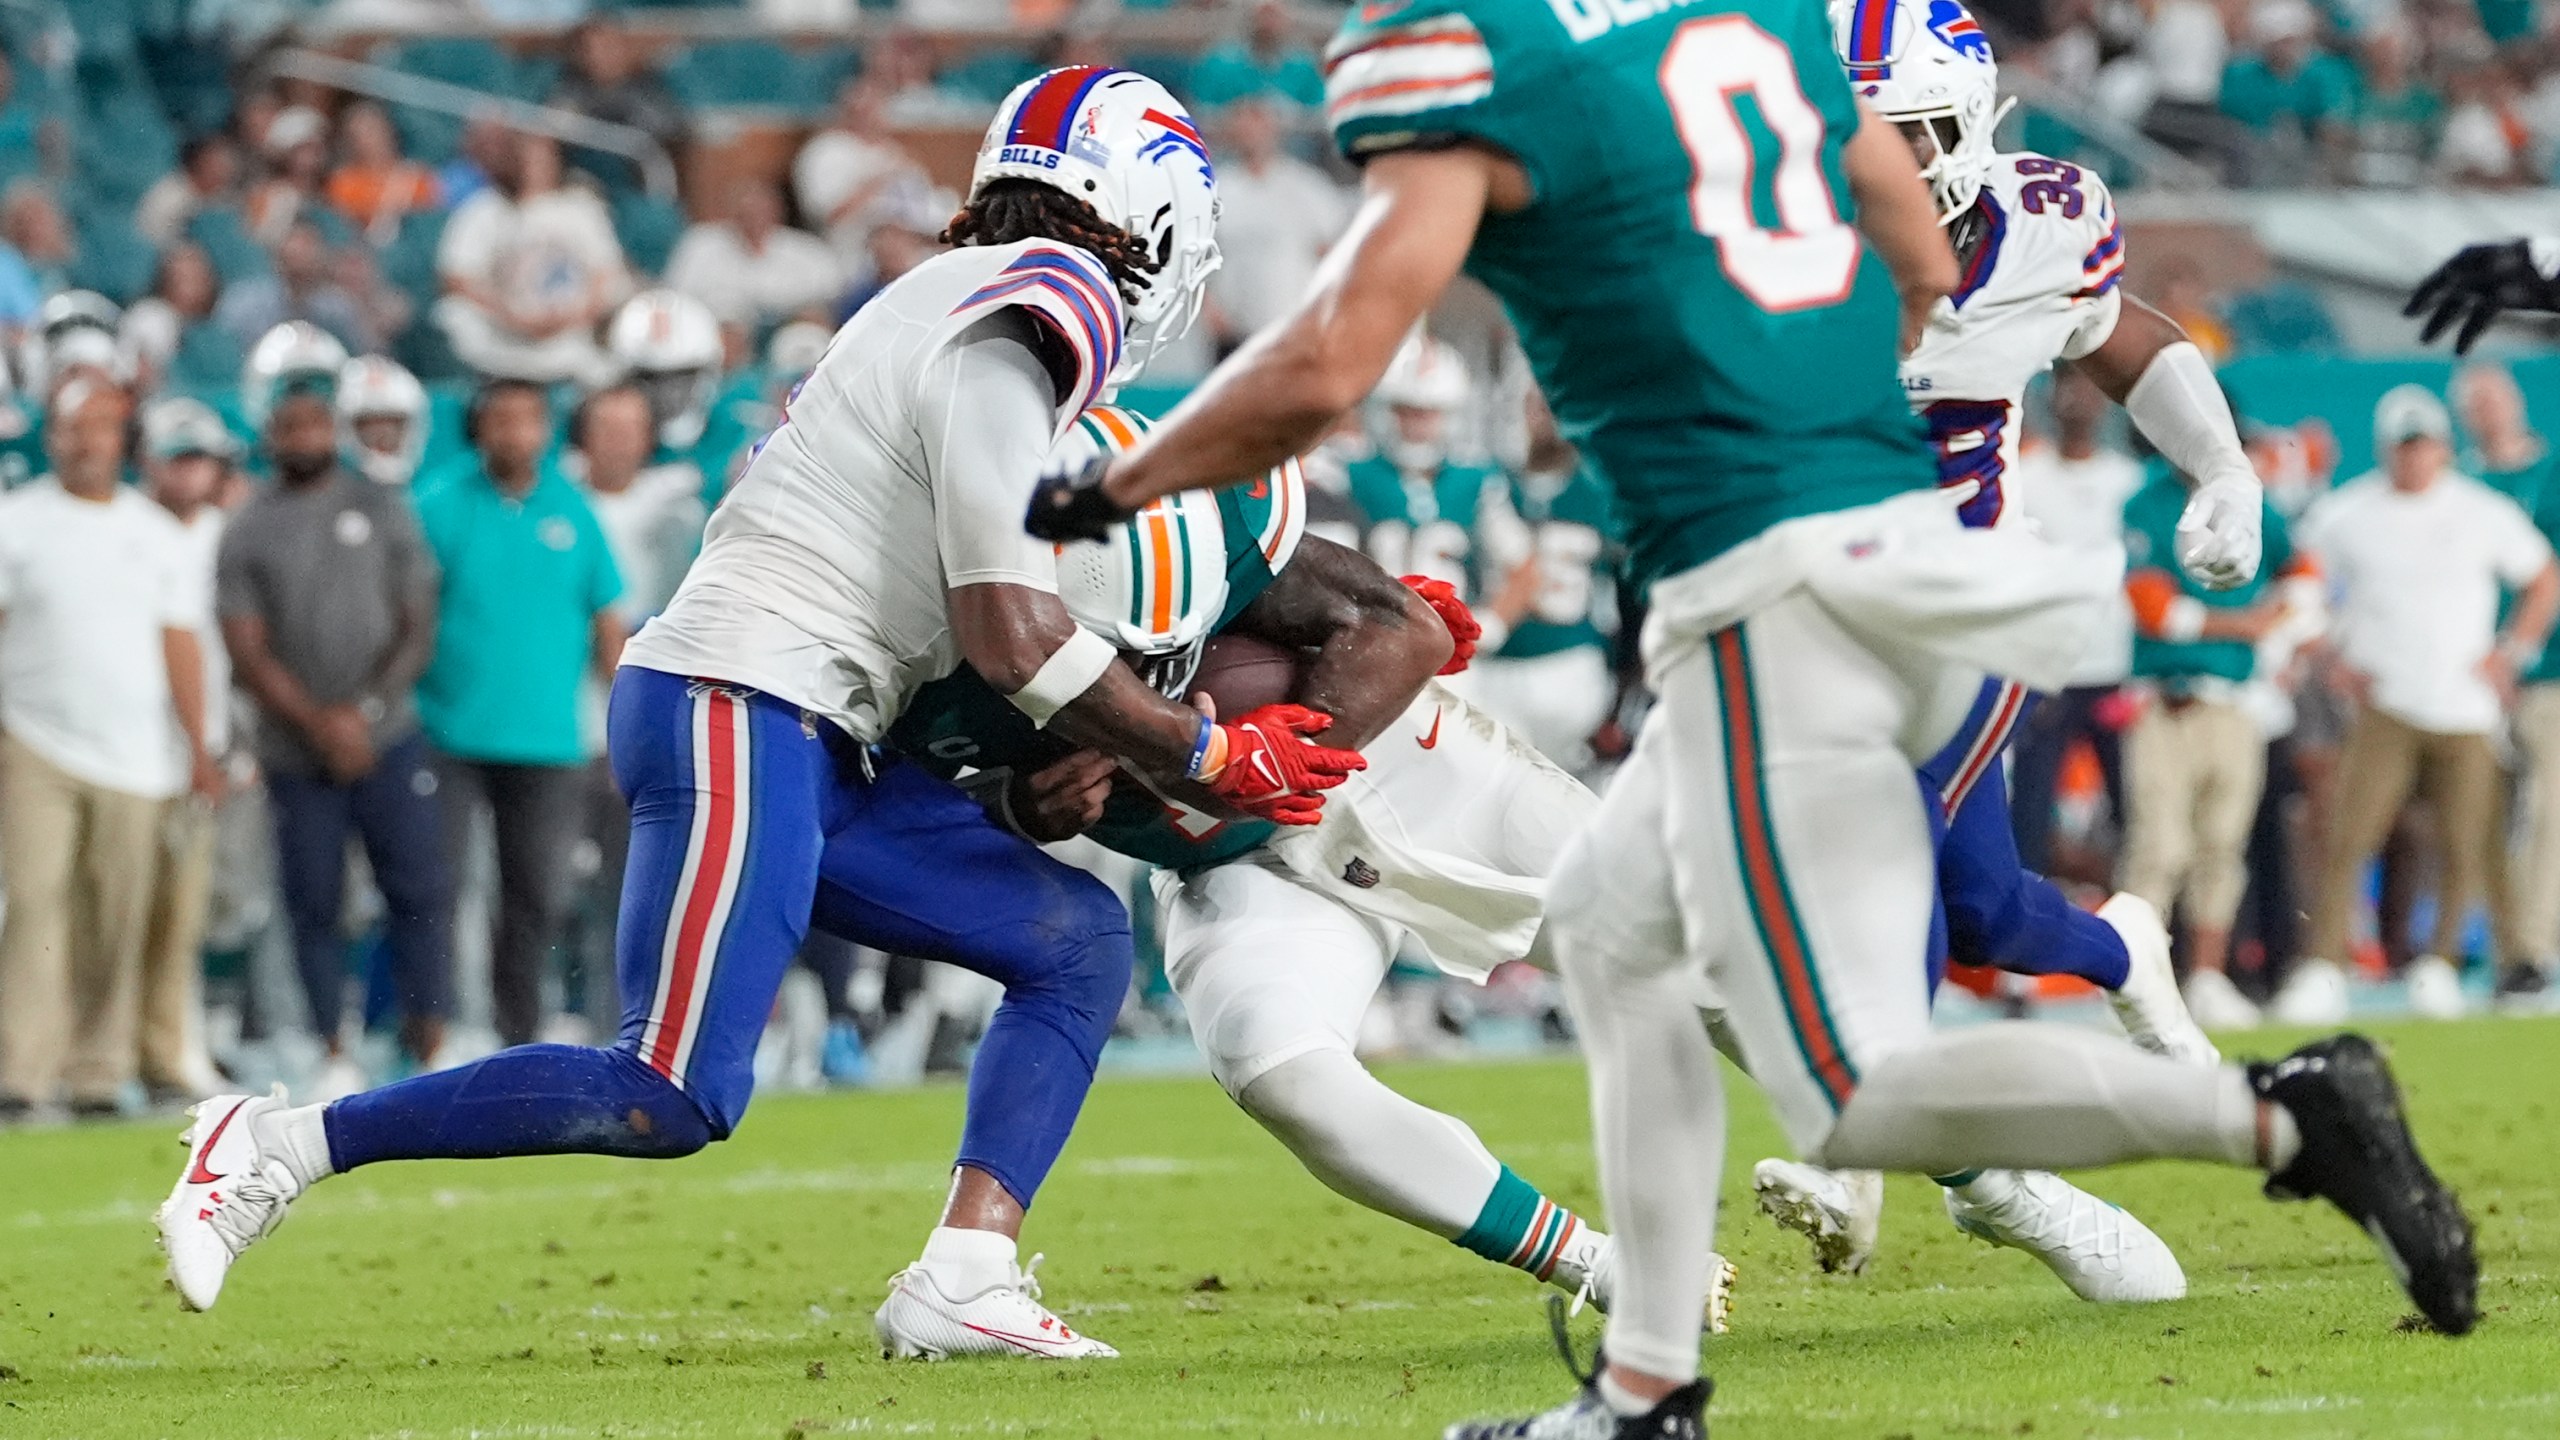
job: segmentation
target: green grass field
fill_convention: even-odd
[[[1017,1362],[887,1365],[872,1347],[870,1317],[885,1277],[912,1257],[934,1214],[960,1107],[957,1091],[771,1099],[736,1141],[671,1165],[579,1159],[385,1167],[329,1182],[237,1269],[216,1313],[184,1315],[165,1286],[147,1218],[180,1162],[172,1124],[0,1135],[0,1167],[18,1186],[0,1213],[0,1436],[446,1437],[887,1435],[1431,1435],[1449,1418],[1547,1404],[1564,1393],[1534,1284],[1329,1196],[1203,1080],[1119,1080],[1102,1085],[1028,1231],[1052,1302],[1128,1358],[1073,1367]],[[2481,1229],[2485,1321],[2459,1343],[2397,1328],[2405,1309],[2365,1240],[2328,1211],[2263,1203],[2249,1178],[2200,1166],[2155,1164],[2090,1182],[2145,1217],[2184,1257],[2193,1296],[2173,1305],[2108,1311],[2076,1302],[2033,1261],[1955,1236],[1926,1184],[1896,1182],[1878,1265],[1858,1281],[1819,1276],[1798,1244],[1747,1209],[1747,1164],[1775,1141],[1756,1097],[1743,1102],[1728,1178],[1722,1243],[1743,1271],[1737,1333],[1710,1346],[1718,1437],[2155,1436],[2549,1436],[2560,1433],[2560,1309],[2550,1279],[2560,1268],[2560,1020],[2387,1028],[2433,1161],[2462,1188]],[[1542,1062],[1394,1071],[1399,1087],[1472,1120],[1495,1151],[1573,1205],[1595,1206],[1579,1067]]]

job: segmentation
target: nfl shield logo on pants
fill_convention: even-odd
[[[1351,885],[1364,889],[1373,888],[1380,882],[1381,876],[1373,866],[1358,857],[1353,857],[1345,867],[1342,878]]]

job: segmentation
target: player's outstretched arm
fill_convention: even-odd
[[[1366,165],[1363,199],[1345,235],[1329,252],[1308,293],[1290,315],[1253,336],[1136,446],[1079,477],[1050,477],[1035,498],[1027,526],[1044,540],[1089,539],[1153,499],[1187,489],[1213,488],[1244,481],[1312,448],[1339,416],[1369,394],[1405,336],[1438,299],[1463,262],[1484,211],[1525,203],[1528,183],[1514,162],[1482,149],[1462,147],[1383,154]]]
[[[1934,306],[1960,283],[1961,271],[1926,184],[1921,178],[1910,148],[1892,123],[1860,103],[1861,126],[1845,147],[1842,160],[1857,208],[1857,227],[1888,268],[1902,302],[1902,352],[1914,349]]]
[[[2258,571],[2262,550],[2263,490],[2240,440],[2229,404],[2203,354],[2171,318],[2127,295],[2110,333],[2089,352],[2069,362],[2125,408],[2136,427],[2188,480],[2195,493],[2177,525],[2175,544],[2180,565],[2198,583],[2221,590],[2247,583]]]
[[[1306,536],[1293,558],[1263,593],[1237,617],[1232,629],[1277,643],[1319,652],[1302,679],[1300,702],[1335,718],[1327,739],[1356,749],[1385,731],[1448,660],[1454,647],[1448,625],[1414,590],[1359,553],[1319,537]]]

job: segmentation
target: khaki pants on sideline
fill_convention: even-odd
[[[2266,740],[2255,721],[2237,705],[2221,700],[2195,699],[2179,705],[2162,700],[2148,706],[2124,739],[2127,813],[2123,889],[2153,903],[2165,917],[2182,897],[2188,922],[2203,929],[2229,930],[2247,885],[2246,850],[2265,779]]]
[[[2461,932],[2472,904],[2486,896],[2493,898],[2492,919],[2502,954],[2516,955],[2506,906],[2494,903],[2504,886],[2492,886],[2491,863],[2500,839],[2503,776],[2489,735],[2428,733],[2366,706],[2353,720],[2341,754],[2317,900],[2306,955],[2346,963],[2350,923],[2363,870],[2382,844],[2414,789],[2434,803],[2440,822],[2445,861],[2435,929],[2426,951],[2459,962]]]
[[[6,876],[9,904],[5,925],[0,925],[0,1095],[40,1102],[51,1099],[58,1084],[67,1084],[75,1100],[111,1101],[135,1072],[141,960],[160,852],[159,822],[167,802],[85,783],[54,767],[13,737],[0,736],[0,873]]]
[[[160,868],[141,965],[139,1066],[142,1078],[150,1085],[185,1091],[207,1067],[197,1061],[201,1052],[203,943],[213,886],[215,817],[213,806],[191,795],[167,803],[161,829]]]
[[[2502,958],[2532,960],[2547,964],[2560,955],[2560,683],[2544,683],[2526,688],[2515,717],[2515,737],[2526,767],[2519,793],[2525,810],[2523,832],[2511,872],[2515,904],[2515,938],[2522,952]]]

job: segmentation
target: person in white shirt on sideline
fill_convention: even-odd
[[[2422,1015],[2449,1017],[2465,1009],[2455,957],[2470,907],[2486,893],[2503,817],[2502,778],[2494,740],[2521,673],[2538,656],[2560,606],[2560,573],[2550,547],[2516,503],[2452,468],[2452,426],[2442,401],[2414,383],[2387,391],[2375,409],[2377,469],[2338,488],[2306,511],[2298,532],[2336,588],[2336,675],[2357,710],[2345,743],[2306,956],[2276,1001],[2277,1017],[2291,1021],[2309,1015],[2305,996],[2325,996],[2324,1010],[2341,1011],[2345,992],[2336,966],[2348,956],[2349,922],[2361,875],[2413,790],[2423,786],[2439,813],[2447,859],[2432,941],[2406,971],[2411,1005]],[[2502,954],[2520,955],[2507,906],[2495,905],[2492,916]],[[2497,621],[2502,590],[2523,591],[2502,632]]]
[[[863,262],[870,232],[878,219],[878,206],[906,181],[927,184],[921,167],[889,134],[883,111],[886,89],[876,77],[858,76],[848,80],[838,92],[829,125],[810,137],[793,161],[790,181],[802,215],[823,235],[844,266],[857,269]]]
[[[686,230],[667,263],[664,284],[704,302],[725,325],[754,333],[835,299],[843,287],[846,269],[825,240],[783,225],[783,197],[773,182],[749,176],[734,183],[727,194],[726,219],[697,223]]]
[[[23,1115],[67,1085],[75,1115],[112,1115],[135,1070],[141,963],[158,863],[160,822],[168,800],[191,789],[211,796],[221,782],[204,744],[204,672],[198,636],[208,598],[188,586],[180,529],[166,512],[120,482],[133,422],[133,400],[117,382],[82,370],[57,389],[47,440],[53,475],[0,498],[0,875],[6,875],[8,907],[0,932],[0,1120]]]
[[[629,274],[609,214],[594,193],[562,186],[562,160],[556,140],[521,133],[499,151],[490,184],[455,209],[438,244],[437,270],[444,293],[433,312],[463,362],[484,374],[548,383],[565,380],[602,384],[614,367],[595,341],[595,326],[629,290]]]
[[[1282,117],[1269,97],[1257,95],[1231,102],[1222,113],[1225,153],[1220,166],[1221,208],[1217,236],[1225,263],[1209,284],[1218,341],[1231,346],[1290,310],[1306,289],[1322,256],[1350,219],[1350,195],[1320,169],[1286,152]]]
[[[214,884],[217,795],[184,795],[171,803],[160,829],[160,866],[142,958],[138,1065],[147,1092],[155,1104],[195,1098],[220,1085],[203,1037],[201,991],[203,940]],[[204,748],[226,772],[232,744],[230,663],[212,612],[217,558],[226,519],[220,500],[243,449],[216,412],[196,399],[176,398],[157,401],[143,413],[145,490],[179,526],[183,584],[204,613],[195,633],[203,664]],[[183,758],[186,736],[175,728],[170,736]]]

